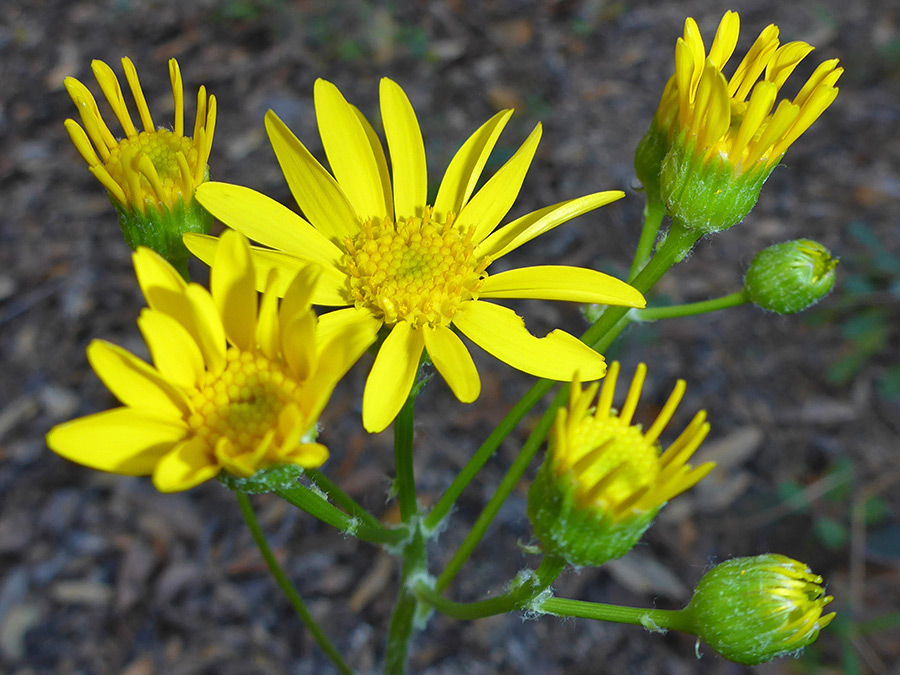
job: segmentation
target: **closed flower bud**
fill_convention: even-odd
[[[839,260],[831,255],[825,247],[813,240],[800,239],[774,245],[760,251],[753,260],[745,276],[744,285],[752,303],[761,308],[780,314],[793,314],[808,308],[830,293],[835,283],[835,268]]]
[[[777,554],[766,554],[758,556],[732,559],[713,568],[701,580],[686,610],[691,616],[696,634],[727,659],[746,665],[756,665],[799,650],[815,641],[820,631],[833,620],[835,612],[822,616],[823,608],[834,598],[824,595],[821,577],[813,574],[805,564]]]
[[[646,432],[632,422],[646,373],[644,363],[638,367],[621,412],[611,409],[620,363],[610,364],[595,410],[592,406],[599,384],[582,391],[579,382],[572,383],[569,407],[559,410],[546,457],[529,491],[528,515],[545,551],[578,566],[597,565],[622,556],[636,544],[659,510],[668,500],[695,485],[713,468],[712,462],[693,468],[686,463],[708,433],[709,425],[702,410],[664,453],[657,439],[672,417],[684,393],[685,384],[680,380],[654,423]]]

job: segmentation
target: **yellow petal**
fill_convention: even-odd
[[[727,11],[721,20],[712,45],[710,49],[708,58],[715,68],[721,70],[731,57],[738,41],[740,24],[739,16],[737,12],[731,11]]]
[[[473,193],[482,171],[503,129],[512,115],[513,110],[505,110],[496,114],[469,137],[451,161],[442,179],[434,205],[434,211],[438,219],[446,219],[448,213],[459,214],[465,204]]]
[[[315,362],[317,348],[316,341],[316,316],[311,310],[302,314],[296,315],[288,322],[280,322],[281,333],[280,334],[282,355],[293,375],[299,381],[304,381],[309,375]]]
[[[405,93],[398,84],[387,78],[382,78],[380,85],[380,96],[382,119],[390,154],[393,178],[394,214],[396,219],[421,216],[426,204],[427,194],[427,173],[425,149],[421,132],[415,113]]]
[[[93,369],[113,395],[126,406],[151,411],[177,419],[190,412],[190,404],[183,391],[165,378],[149,365],[123,348],[103,340],[92,340],[87,349],[87,355]]]
[[[489,256],[495,260],[548,231],[583,214],[625,197],[625,193],[621,191],[604,191],[565,201],[538,210],[521,217],[497,230],[476,246],[475,253],[478,258]]]
[[[463,403],[470,403],[476,400],[480,393],[480,380],[477,370],[470,354],[465,346],[456,334],[449,328],[444,326],[433,328],[427,326],[423,328],[425,347],[434,365],[450,387],[456,397]]]
[[[314,97],[317,121],[324,149],[335,178],[361,221],[373,218],[383,219],[389,212],[381,182],[381,175],[366,131],[359,122],[353,108],[344,98],[335,85],[319,78],[314,84]]]
[[[392,206],[393,202],[391,183],[391,177],[388,168],[387,159],[384,148],[378,135],[372,126],[359,109],[351,105],[356,116],[365,131],[375,158],[381,180],[381,186],[389,211]],[[388,217],[393,219],[393,212],[389,212]]]
[[[279,318],[282,323],[288,323],[303,314],[310,312],[310,308],[314,294],[315,288],[321,275],[321,268],[316,265],[307,265],[298,271],[284,295],[284,299],[280,309]]]
[[[560,330],[555,330],[543,338],[537,338],[529,333],[522,319],[511,310],[491,303],[476,301],[462,304],[452,322],[461,332],[486,351],[502,361],[522,371],[540,377],[570,382],[577,373],[583,382],[602,378],[605,372],[604,358],[573,336]]]
[[[318,320],[317,339],[320,345],[324,345],[336,338],[341,339],[347,334],[353,334],[360,332],[365,335],[372,334],[372,339],[369,344],[374,341],[375,337],[383,322],[375,318],[369,312],[353,307],[332,311],[320,315]]]
[[[626,283],[612,276],[589,269],[565,266],[551,266],[547,265],[514,269],[489,276],[479,291],[480,297],[495,298],[526,298],[616,305],[641,308],[646,306],[646,301],[640,292]]]
[[[184,327],[170,316],[145,307],[138,318],[138,326],[148,347],[155,366],[166,379],[186,389],[195,388],[204,371],[203,357],[196,343]]]
[[[256,289],[263,292],[266,288],[270,272],[277,271],[278,274],[274,292],[280,297],[285,294],[291,281],[302,268],[308,265],[309,261],[289,254],[251,246],[250,249],[256,275]],[[344,292],[346,285],[346,274],[333,265],[320,265],[320,280],[315,289],[312,300],[313,304],[329,306],[343,306],[349,304]],[[207,235],[186,234],[183,239],[188,249],[201,260],[209,264],[214,258],[218,239]]]
[[[168,300],[183,293],[187,285],[183,278],[164,258],[154,251],[146,247],[139,247],[132,255],[136,275],[139,285],[148,304],[151,308],[165,310],[160,304],[166,305]]]
[[[258,300],[255,285],[255,275],[246,238],[234,230],[227,230],[220,238],[215,257],[210,272],[210,288],[217,312],[221,319],[226,335],[231,343],[243,351],[250,351],[255,345],[257,306]]]
[[[197,438],[191,438],[179,444],[159,461],[153,474],[154,485],[162,492],[171,492],[187,490],[217,475],[220,470],[220,466],[204,442]]]
[[[279,453],[279,460],[295,464],[307,469],[319,468],[329,458],[329,451],[324,445],[317,443],[304,443],[295,446],[288,451]]]
[[[339,243],[346,237],[355,235],[359,230],[360,221],[351,203],[336,181],[322,166],[274,113],[269,110],[265,118],[267,132],[280,166],[292,193],[302,211],[316,229],[332,242]]]
[[[263,354],[271,360],[278,359],[280,352],[280,334],[278,318],[278,312],[279,308],[278,297],[274,291],[278,274],[276,270],[270,270],[270,274],[266,289],[263,294],[260,304],[256,333],[256,342]]]
[[[193,283],[188,286],[184,294],[188,310],[185,314],[183,324],[192,335],[199,346],[208,370],[219,373],[225,364],[226,337],[222,320],[209,293],[205,288]]]
[[[474,227],[474,242],[480,242],[497,226],[515,202],[541,137],[541,126],[539,123],[519,149],[472,198],[462,209],[457,220],[457,226],[464,231],[470,227]]]
[[[408,322],[399,322],[394,327],[380,348],[366,383],[363,398],[363,426],[371,433],[377,433],[384,430],[394,419],[404,404],[413,385],[424,345],[423,331],[411,328]]]
[[[123,407],[80,418],[54,427],[47,435],[46,439],[48,447],[65,458],[91,468],[126,475],[149,475],[161,457],[170,451],[174,445],[184,438],[189,429],[179,420],[147,411]]]
[[[339,263],[343,252],[304,219],[278,202],[249,188],[224,183],[208,182],[198,186],[195,194],[198,200],[214,217],[253,240],[271,248],[289,253],[301,258],[332,266]]]

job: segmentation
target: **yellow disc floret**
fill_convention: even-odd
[[[230,348],[226,355],[226,366],[219,375],[209,370],[191,398],[192,413],[187,422],[197,436],[203,440],[230,472],[238,475],[249,476],[266,463],[264,459],[267,450],[285,443],[284,432],[286,426],[281,418],[285,410],[293,409],[300,412],[294,404],[299,385],[287,372],[283,364],[268,359],[261,354]]]
[[[486,276],[485,271],[491,259],[475,257],[472,230],[462,231],[454,225],[454,218],[451,214],[442,222],[433,220],[431,210],[426,208],[422,216],[398,219],[373,219],[366,222],[358,235],[343,242],[347,252],[342,261],[349,278],[349,293],[356,306],[368,310],[389,325],[405,320],[417,327],[427,324],[434,326],[448,326],[462,301],[474,300]]]

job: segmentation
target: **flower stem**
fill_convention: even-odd
[[[330,503],[321,496],[301,484],[298,484],[281,488],[276,491],[279,496],[295,506],[333,527],[362,540],[379,544],[396,545],[408,538],[408,531],[404,528],[393,529],[380,525],[374,526],[348,514],[342,511]]]
[[[423,525],[426,530],[432,530],[445,518],[459,497],[468,485],[516,426],[556,383],[545,378],[537,381],[504,418],[457,475],[430,512],[423,520]]]
[[[663,319],[693,316],[738,306],[749,302],[749,296],[746,291],[743,289],[737,292],[717,298],[697,302],[661,307],[654,307],[642,310],[636,310],[632,313],[637,321],[652,321]]]
[[[384,671],[385,675],[401,675],[405,672],[409,648],[419,607],[419,601],[411,589],[413,578],[423,576],[427,573],[426,539],[418,528],[404,548],[399,592],[390,621],[387,641]]]
[[[533,602],[535,598],[552,584],[566,566],[566,562],[552,556],[545,556],[537,570],[533,574],[521,575],[515,581],[511,590],[502,595],[475,602],[456,602],[448,599],[424,583],[419,583],[413,591],[421,601],[430,605],[445,615],[462,620],[473,620],[526,608]]]
[[[643,212],[643,221],[641,233],[629,274],[628,279],[629,283],[637,276],[642,267],[651,256],[653,247],[663,220],[665,216],[665,206],[662,201],[652,200],[647,198]]]
[[[394,422],[394,439],[395,461],[397,475],[395,482],[400,508],[402,522],[407,523],[417,512],[417,504],[413,462],[414,410],[414,406],[417,392],[414,387]]]
[[[235,492],[239,507],[252,536],[276,583],[291,603],[300,619],[310,632],[320,647],[343,675],[353,675],[353,671],[348,665],[306,607],[304,602],[284,571],[268,544],[253,510],[248,496],[240,492]]]
[[[383,526],[376,517],[358,503],[318,469],[305,469],[304,472],[314,486],[323,492],[341,508],[348,512],[352,516],[376,528]]]
[[[568,397],[568,386],[564,385],[557,394],[547,411],[543,415],[522,447],[518,455],[510,467],[462,543],[438,578],[435,587],[439,593],[447,588],[480,541],[503,504],[516,486],[542,444],[543,440],[550,429],[556,414],[556,409]]]
[[[537,610],[557,616],[567,616],[585,618],[643,626],[649,630],[657,631],[674,630],[694,634],[695,630],[690,615],[684,610],[666,610],[624,607],[615,605],[552,597],[542,601],[538,605]]]

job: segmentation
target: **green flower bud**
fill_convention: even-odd
[[[778,554],[766,554],[760,556],[732,559],[713,568],[700,581],[692,599],[685,610],[692,618],[696,634],[727,659],[746,665],[755,665],[799,650],[815,641],[820,631],[833,620],[835,613],[822,616],[823,607],[832,601],[832,596],[825,596],[821,576],[812,574],[807,565]]]
[[[793,314],[808,308],[830,293],[835,283],[835,268],[839,260],[831,255],[825,247],[813,240],[800,239],[774,245],[760,251],[753,260],[745,276],[744,285],[752,303],[758,307],[780,314]]]
[[[618,361],[610,364],[595,410],[592,406],[599,384],[594,384],[583,392],[579,382],[572,383],[569,407],[559,410],[546,457],[529,491],[528,515],[544,550],[576,566],[597,566],[624,555],[637,543],[660,509],[668,500],[695,485],[713,468],[712,462],[693,468],[686,463],[708,433],[709,425],[702,410],[669,448],[663,451],[657,439],[676,410],[684,391],[684,382],[680,381],[654,424],[645,433],[640,426],[631,424],[646,373],[646,366],[640,363],[620,413],[611,408],[619,367]]]

